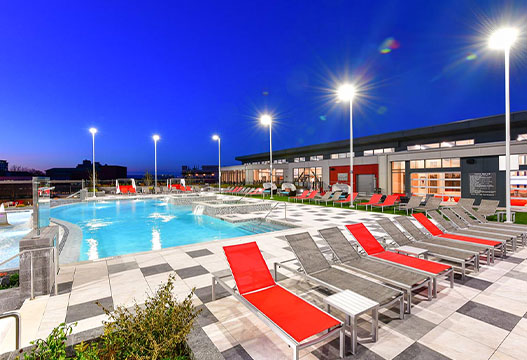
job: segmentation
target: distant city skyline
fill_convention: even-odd
[[[0,157],[20,166],[42,170],[54,167],[69,167],[91,157],[92,148],[90,127],[97,128],[95,158],[96,162],[126,166],[132,175],[154,170],[154,134],[158,134],[158,173],[178,173],[185,164],[217,164],[217,144],[210,137],[217,133],[222,137],[222,165],[236,164],[235,156],[268,151],[268,130],[258,125],[257,116],[266,110],[274,114],[273,147],[279,149],[346,139],[349,135],[347,106],[335,102],[333,89],[342,81],[354,81],[362,87],[354,108],[354,132],[357,137],[504,113],[504,56],[487,48],[488,34],[503,24],[519,26],[522,35],[511,53],[511,111],[527,110],[527,1],[459,1],[423,2],[418,0],[359,3],[347,1],[270,2],[219,2],[177,3],[166,1],[131,5],[127,2],[55,3],[35,0],[29,8],[10,1],[0,4],[0,41],[3,47],[0,62],[0,118],[2,136]]]

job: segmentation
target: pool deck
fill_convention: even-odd
[[[135,300],[140,303],[173,273],[177,274],[174,294],[182,299],[195,287],[194,303],[203,309],[198,322],[208,340],[212,342],[225,359],[290,359],[292,353],[285,343],[234,298],[221,291],[216,302],[211,299],[211,272],[228,272],[228,265],[223,255],[222,246],[249,241],[257,242],[270,269],[275,262],[292,259],[293,255],[284,238],[283,234],[309,231],[321,247],[326,247],[316,230],[334,225],[343,229],[346,224],[362,222],[376,235],[383,234],[374,220],[393,215],[291,203],[287,207],[287,219],[301,227],[277,232],[209,242],[62,266],[59,275],[59,296],[40,296],[32,301],[27,300],[21,308],[24,347],[31,340],[48,335],[50,330],[62,322],[79,322],[73,332],[79,332],[100,327],[106,316],[93,302],[98,301],[110,309],[117,305],[131,306]],[[359,344],[357,356],[347,355],[352,359],[524,359],[527,352],[527,249],[521,249],[491,266],[483,266],[480,272],[470,274],[463,282],[458,277],[452,290],[446,280],[440,280],[438,298],[430,302],[420,295],[415,296],[411,315],[406,315],[404,320],[398,320],[395,310],[380,311],[378,342]],[[321,306],[323,294],[313,286],[286,272],[279,282],[297,294]],[[334,342],[311,347],[300,352],[301,359],[336,359],[338,353]],[[9,332],[0,348],[7,351],[14,343],[12,330],[4,327],[0,332]],[[368,316],[362,316],[359,334],[368,332]],[[273,212],[272,218],[283,219],[284,211],[282,207]]]

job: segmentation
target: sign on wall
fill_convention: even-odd
[[[497,191],[496,178],[496,173],[492,172],[485,173],[469,173],[469,191],[471,196],[479,196],[492,197],[496,196]]]
[[[348,180],[348,173],[338,173],[338,182],[347,182]]]

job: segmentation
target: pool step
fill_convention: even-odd
[[[253,222],[255,223],[251,223],[240,225],[238,228],[253,234],[270,232],[278,230],[277,228],[273,226],[263,222]]]

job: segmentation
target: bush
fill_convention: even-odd
[[[53,330],[46,340],[38,340],[31,343],[36,345],[30,353],[23,354],[25,360],[69,359],[84,360],[148,360],[184,360],[192,358],[192,353],[187,343],[187,338],[199,313],[192,303],[193,290],[182,302],[178,301],[172,293],[174,286],[175,276],[171,275],[167,283],[160,287],[155,294],[147,299],[144,305],[135,304],[131,311],[121,306],[113,312],[103,308],[110,319],[104,323],[104,333],[100,338],[90,344],[82,343],[75,346],[75,355],[67,358],[65,345],[67,336],[72,333],[72,326],[63,323]]]

